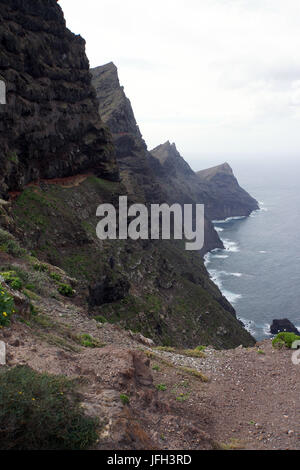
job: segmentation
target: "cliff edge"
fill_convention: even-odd
[[[118,173],[110,134],[100,119],[95,91],[92,86],[88,60],[85,53],[85,42],[80,36],[76,36],[67,29],[62,11],[56,0],[0,0],[0,74],[6,85],[7,105],[1,106],[0,135],[0,196],[7,196],[8,192],[22,189],[27,183],[43,178],[51,178],[64,177],[91,170],[97,175],[113,180],[118,180]]]
[[[207,184],[208,190],[215,201],[214,205],[213,205],[208,208],[209,216],[212,220],[217,219],[225,219],[229,217],[244,216],[249,216],[254,211],[259,209],[258,202],[247,192],[242,188],[240,186],[234,174],[232,169],[228,163],[224,163],[224,164],[197,172],[197,175],[200,181]]]

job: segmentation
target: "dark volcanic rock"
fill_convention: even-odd
[[[275,319],[272,324],[270,328],[270,332],[275,335],[281,332],[290,332],[300,336],[300,332],[299,331],[294,325],[294,324],[287,319],[281,319],[277,320]]]
[[[200,181],[207,184],[207,188],[212,199],[212,203],[207,203],[207,212],[210,220],[219,219],[223,220],[229,217],[244,216],[248,216],[253,211],[259,209],[259,206],[256,200],[248,194],[245,190],[241,188],[229,164],[225,162],[224,164],[208,169],[197,172]]]
[[[0,117],[0,195],[6,195],[9,190],[20,190],[29,182],[43,178],[65,177],[90,170],[103,177],[114,180],[119,178],[110,134],[99,118],[97,98],[91,83],[88,60],[85,53],[85,42],[82,38],[71,33],[66,27],[62,11],[56,0],[0,0],[0,77],[5,81],[7,90],[7,105],[1,106]]]
[[[126,96],[123,87],[120,86],[118,75],[117,68],[113,63],[109,63],[91,70],[93,78],[93,82],[99,101],[99,112],[103,121],[109,128],[113,136],[113,140],[116,150],[116,154],[121,174],[122,180],[126,188],[128,195],[135,201],[139,201],[147,203],[158,203],[165,200],[164,194],[155,177],[153,158],[148,151],[137,124],[130,101]]]
[[[99,111],[103,120],[108,126],[112,133],[122,180],[133,200],[149,203],[166,203],[170,204],[177,203],[183,204],[204,202],[205,185],[201,184],[195,174],[177,151],[176,147],[168,142],[158,148],[158,152],[149,152],[136,122],[131,104],[119,82],[117,68],[112,62],[91,70],[93,77],[93,81],[99,101]],[[205,245],[202,251],[204,253],[215,248],[223,248],[223,244],[210,221],[206,217],[205,224]],[[157,158],[157,153],[162,152],[162,158]],[[194,186],[198,189],[193,191]]]
[[[169,176],[165,186],[177,199],[181,197],[186,201],[190,200],[205,204],[205,211],[206,215],[210,221],[217,219],[224,219],[228,217],[243,216],[247,216],[253,211],[259,208],[257,201],[250,196],[245,190],[240,187],[235,177],[231,168],[227,163],[210,169],[201,171],[195,174],[177,150],[175,144],[167,142],[152,150],[151,153],[161,164]]]
[[[89,303],[92,307],[96,306],[100,306],[104,304],[114,302],[122,299],[128,294],[130,287],[130,283],[125,279],[113,280],[106,276],[103,281],[89,287]]]
[[[100,105],[99,106],[99,112],[103,120],[114,134],[129,133],[137,137],[142,138],[141,134],[136,122],[130,100],[126,96],[124,90],[119,81],[117,67],[111,62],[105,65],[90,70],[93,76],[93,84],[96,90]]]

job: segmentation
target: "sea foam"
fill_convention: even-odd
[[[237,243],[233,241],[227,240],[229,239],[226,239],[222,240],[226,251],[233,252],[238,252],[240,251]]]
[[[229,221],[240,220],[247,218],[247,216],[236,216],[234,217],[229,217],[225,219],[219,220],[213,220],[212,223],[215,224],[225,224],[231,222]]]

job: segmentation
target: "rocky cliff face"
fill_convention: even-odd
[[[225,163],[221,165],[197,172],[197,175],[202,183],[206,183],[210,194],[214,200],[214,203],[208,206],[208,211],[210,219],[223,219],[236,216],[248,216],[253,211],[259,209],[259,206],[256,200],[252,197],[242,188],[240,186],[234,174],[232,169],[228,163]]]
[[[8,104],[1,116],[0,125],[2,130],[0,139],[1,155],[1,195],[13,190],[10,202],[0,201],[0,253],[4,253],[3,262],[13,263],[15,255],[23,257],[38,268],[34,283],[39,283],[46,271],[50,273],[47,263],[63,268],[74,279],[69,281],[76,289],[74,301],[82,305],[86,315],[103,317],[122,328],[136,330],[156,340],[158,344],[196,346],[200,344],[213,344],[219,348],[253,344],[253,339],[237,319],[234,310],[210,279],[199,255],[184,250],[181,242],[141,240],[99,240],[96,234],[97,219],[96,210],[100,203],[118,204],[120,195],[127,194],[131,202],[167,201],[168,197],[156,174],[165,171],[161,163],[149,153],[137,128],[131,108],[110,66],[102,73],[103,89],[99,84],[98,93],[103,96],[103,108],[100,101],[100,112],[111,126],[112,136],[100,119],[98,105],[88,69],[83,40],[75,36],[66,29],[62,13],[56,1],[0,0],[1,28],[0,68],[8,87]],[[110,180],[118,180],[114,158],[115,148],[123,182]],[[16,242],[9,231],[13,233],[27,252],[14,248]]]
[[[179,154],[174,144],[167,143],[159,147],[156,152],[149,152],[137,124],[131,104],[119,82],[117,67],[112,62],[91,70],[93,77],[93,83],[96,89],[99,102],[99,110],[102,120],[107,124],[113,135],[113,139],[116,149],[116,154],[122,180],[126,187],[128,193],[132,196],[133,200],[138,200],[148,203],[167,203],[172,204],[176,202],[182,204],[199,202],[201,196],[197,193],[203,193],[203,186],[189,166]],[[222,248],[223,245],[210,221],[206,217],[205,224],[205,245],[202,251],[204,253],[215,248]],[[190,190],[197,185],[197,191]]]
[[[164,201],[166,198],[162,187],[158,184],[153,167],[155,163],[153,158],[149,152],[138,127],[130,101],[125,94],[124,89],[120,85],[117,68],[113,63],[109,63],[91,70],[93,78],[92,82],[95,88],[99,102],[99,111],[101,118],[111,131],[116,151],[116,155],[121,175],[122,181],[126,188],[128,194],[133,200],[143,202],[147,204]]]
[[[0,195],[5,196],[8,191],[22,189],[28,182],[42,178],[63,177],[90,170],[101,176],[116,180],[118,176],[110,134],[100,120],[95,92],[91,84],[88,61],[85,52],[85,40],[67,30],[61,9],[55,0],[0,0],[0,74],[6,85],[7,93],[7,105],[1,107],[0,132]]]
[[[151,154],[158,160],[169,177],[165,187],[171,194],[176,195],[176,199],[183,198],[205,204],[205,211],[209,220],[224,219],[228,217],[241,216],[247,216],[253,211],[259,209],[257,201],[248,194],[245,190],[241,188],[230,167],[227,163],[195,173],[193,171],[176,149],[176,145],[166,142],[151,151]]]

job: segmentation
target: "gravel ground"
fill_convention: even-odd
[[[210,448],[212,442],[220,443],[226,448],[259,449],[300,449],[300,366],[292,363],[290,350],[274,350],[270,341],[265,341],[252,348],[240,348],[226,351],[217,351],[210,347],[205,350],[205,357],[199,358],[154,349],[144,344],[134,335],[115,325],[106,324],[102,325],[86,316],[84,311],[70,302],[50,299],[46,302],[39,301],[39,310],[55,323],[55,327],[31,327],[17,322],[11,328],[0,331],[0,340],[4,340],[7,346],[9,365],[27,364],[37,370],[72,376],[81,374],[90,378],[92,390],[100,375],[110,383],[110,375],[121,362],[118,350],[124,349],[124,357],[130,358],[130,350],[144,349],[152,354],[150,367],[154,380],[154,385],[165,384],[167,389],[158,391],[158,399],[155,406],[143,408],[137,401],[135,413],[140,413],[139,418],[149,436],[163,449],[193,449]],[[49,344],[49,336],[44,340],[41,334],[59,335],[63,340],[73,343],[66,331],[75,334],[87,333],[100,342],[109,345],[112,357],[117,357],[113,365],[99,349],[83,349],[78,352],[67,351],[58,344]],[[182,372],[181,366],[201,371],[209,380],[205,383]],[[123,370],[127,367],[124,359]]]

